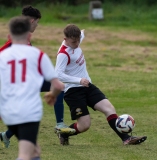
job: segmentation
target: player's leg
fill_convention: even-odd
[[[57,135],[59,139],[61,145],[68,145],[69,143],[69,134],[71,134],[75,133],[75,129],[68,127],[70,126],[65,125],[63,121],[64,111],[64,106],[63,102],[64,92],[61,92],[59,96],[58,95],[57,100],[54,106],[55,113],[57,125],[55,127],[55,132]]]
[[[84,115],[86,116],[82,116],[76,120],[78,121],[74,123],[69,126],[71,128],[75,129],[75,133],[69,134],[67,134],[63,133],[59,134],[60,144],[63,145],[69,145],[69,136],[73,136],[84,132],[88,130],[89,129],[91,124],[91,120],[89,115]]]
[[[62,91],[57,98],[57,100],[54,106],[54,109],[56,118],[56,122],[58,126],[64,124],[63,121],[64,116],[63,118],[64,114],[64,104],[63,103],[64,91]],[[44,80],[41,90],[41,92],[46,92],[50,91],[51,83]]]
[[[10,142],[10,138],[14,135],[9,129],[5,132],[1,132],[0,135],[1,142],[2,142],[4,147],[7,148],[9,148]]]
[[[55,133],[64,133],[71,134],[75,132],[75,130],[66,125],[63,120],[64,120],[64,105],[63,101],[64,95],[64,91],[63,91],[58,95],[57,100],[54,106],[54,108],[56,119],[56,123],[57,123],[55,127]]]
[[[85,104],[80,103],[80,105],[79,104],[79,103],[77,104],[80,106],[83,105],[82,106],[82,107],[77,108],[79,107],[72,107],[75,105],[71,105],[71,116],[72,120],[76,120],[78,121],[74,123],[69,126],[70,127],[75,129],[77,131],[73,134],[70,135],[76,135],[83,132],[87,131],[90,127],[91,123],[91,120],[88,109],[87,110],[87,106],[86,102]]]
[[[59,126],[65,123],[63,123],[64,113],[64,104],[63,103],[64,91],[63,91],[58,95],[55,105],[54,103],[54,108],[56,119],[57,126]]]
[[[110,103],[108,99],[103,99],[101,100],[97,103],[94,105],[94,109],[99,111],[105,114],[105,115],[110,126],[117,134],[123,141],[129,138],[130,137],[129,135],[120,133],[116,128],[115,123],[118,117],[118,115],[116,113],[115,109],[111,103]]]
[[[117,116],[116,111],[114,107],[101,91],[96,87],[93,84],[92,89],[93,87],[94,92],[88,92],[91,93],[95,93],[93,94],[94,95],[90,94],[90,99],[89,97],[90,104],[92,108],[101,112],[104,113],[110,126],[116,133],[121,139],[122,140],[124,145],[129,144],[137,144],[141,143],[145,141],[147,137],[146,136],[134,137],[131,136],[127,134],[120,133],[116,128],[115,124],[118,117],[118,114]]]
[[[64,123],[64,104],[63,102],[64,92],[61,92],[59,96],[58,95],[57,100],[54,106],[54,108],[56,119],[56,123],[57,123],[55,127],[55,133],[74,133],[75,131],[75,130],[70,128],[65,124]],[[44,80],[41,90],[41,92],[46,92],[50,91],[51,83]]]
[[[76,134],[81,133],[86,131],[90,128],[91,124],[91,119],[89,113],[88,115],[82,116],[77,119],[77,123],[75,123],[73,124],[75,129],[76,129]]]
[[[40,160],[40,150],[39,152],[36,148],[37,136],[39,128],[39,122],[34,122],[30,123],[26,123],[18,125],[16,125],[16,129],[15,131],[15,126],[9,126],[9,128],[14,134],[15,132],[15,136],[18,138],[19,144],[19,148],[18,159],[23,159],[28,160],[36,158],[38,158],[38,160]]]
[[[118,117],[113,106],[112,105],[109,101],[110,100],[105,99],[97,103],[94,107],[95,109],[100,111],[100,112],[104,113],[107,118],[107,120],[110,126],[117,134],[122,140],[124,145],[131,144],[139,144],[145,141],[148,138],[145,136],[139,136],[133,137],[127,134],[120,133],[116,128],[115,124]]]
[[[32,159],[33,153],[34,155],[35,146],[32,142],[25,140],[19,140],[19,142],[18,149],[19,147],[18,159],[24,160],[28,160]]]
[[[87,131],[90,127],[91,123],[91,118],[90,120],[89,112],[87,108],[86,95],[85,97],[86,88],[80,87],[76,87],[68,90],[65,94],[64,98],[70,109],[71,117],[72,120],[77,120],[77,122],[72,124],[68,127],[73,128],[77,131],[74,133],[69,135],[61,134],[60,137],[60,142],[62,145],[66,145],[69,144],[68,140],[69,136],[76,135],[83,132]]]
[[[37,144],[36,143],[35,150],[32,160],[40,160],[41,149],[39,145]]]

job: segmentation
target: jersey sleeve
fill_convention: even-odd
[[[50,59],[47,54],[43,54],[40,65],[42,74],[43,75],[45,80],[47,81],[51,81],[52,79],[57,78],[57,75],[56,75],[54,67]]]
[[[9,40],[1,47],[0,48],[0,52],[1,52],[7,48],[11,46],[12,43],[11,40]]]
[[[64,83],[71,83],[80,84],[81,78],[76,77],[67,75],[65,72],[66,67],[68,62],[68,58],[67,55],[61,53],[57,55],[56,65],[55,68],[56,73],[58,76],[58,77],[60,80],[61,81]]]

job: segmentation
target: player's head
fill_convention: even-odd
[[[30,20],[31,24],[31,27],[30,32],[34,32],[34,31],[36,28],[38,24],[39,19],[41,18],[41,14],[39,10],[29,5],[30,6],[25,6],[22,10],[22,14],[23,16],[27,16]]]
[[[27,17],[21,16],[17,16],[19,17],[15,17],[10,20],[9,25],[10,37],[13,43],[27,43],[29,41],[30,35],[30,30],[31,26],[30,21]]]
[[[65,39],[66,45],[67,45],[74,49],[78,47],[80,42],[81,35],[81,31],[77,26],[73,24],[71,24],[67,25],[64,29],[64,31],[63,31],[65,36],[64,41]]]

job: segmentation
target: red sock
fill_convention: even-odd
[[[79,132],[80,134],[80,132],[77,127],[77,123],[74,123],[74,128],[78,134]]]
[[[82,133],[78,130],[77,126],[77,122],[72,124],[68,127],[75,129],[77,131],[73,134],[71,135],[76,135],[80,133]]]

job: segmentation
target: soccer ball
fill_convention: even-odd
[[[122,114],[124,115],[119,116],[116,121],[116,126],[117,130],[121,133],[128,133],[132,132],[132,131],[135,126],[135,121],[132,116],[131,116],[127,114]]]

